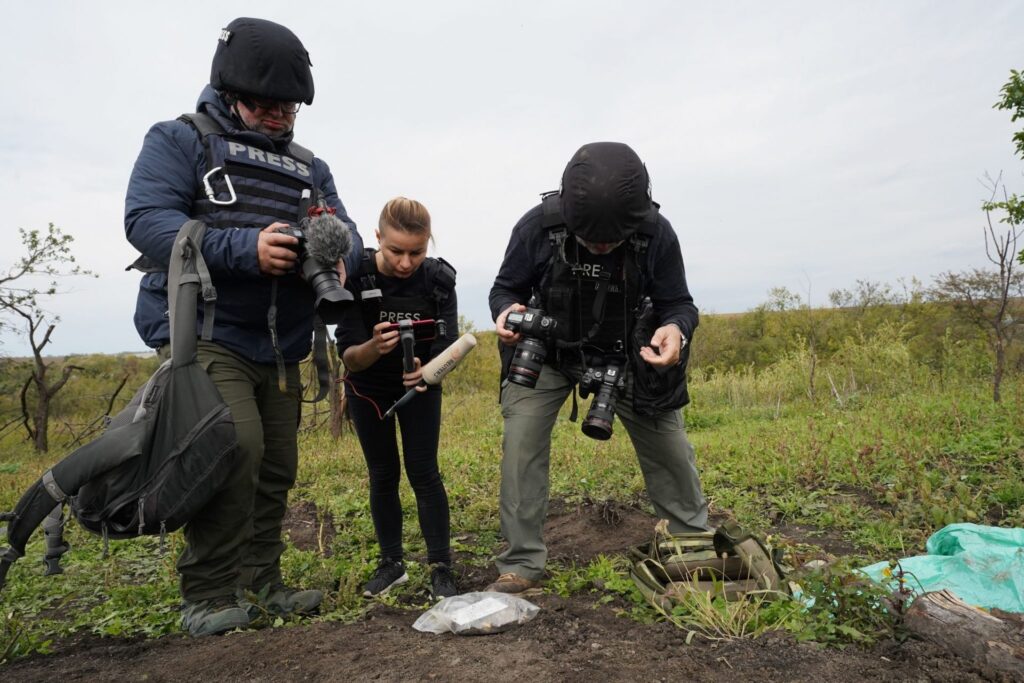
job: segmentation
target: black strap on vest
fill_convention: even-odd
[[[365,327],[368,332],[372,333],[373,328],[380,318],[380,312],[383,295],[377,281],[378,269],[376,263],[376,250],[369,248],[364,248],[360,271],[360,306]]]
[[[453,266],[442,258],[438,257],[432,262],[428,260],[423,265],[429,269],[425,272],[429,286],[432,280],[431,297],[435,300],[437,312],[435,318],[439,337],[446,338],[446,324],[441,314],[441,310],[444,303],[454,289],[456,282],[456,271]],[[427,265],[434,262],[434,266]]]

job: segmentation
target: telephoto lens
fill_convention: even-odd
[[[598,440],[609,440],[613,433],[613,424],[616,402],[619,394],[625,385],[622,372],[617,365],[608,365],[603,368],[588,368],[580,381],[580,397],[585,398],[591,393],[595,394],[588,412],[581,425],[582,432],[589,437]]]

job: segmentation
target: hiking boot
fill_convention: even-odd
[[[240,606],[233,596],[223,596],[204,601],[194,602],[185,601],[182,606],[181,628],[194,637],[199,637],[217,634],[248,626],[251,620],[245,609]]]
[[[500,575],[497,580],[486,587],[484,591],[490,591],[509,594],[522,595],[536,594],[541,592],[539,580],[532,580],[511,572]]]
[[[430,577],[431,587],[431,594],[435,600],[440,600],[444,598],[451,597],[459,594],[459,590],[453,573],[450,565],[443,563],[437,563],[432,566]]]
[[[386,594],[390,588],[408,581],[408,576],[402,562],[389,558],[383,558],[369,580],[364,587],[363,597],[373,597]]]
[[[291,588],[282,583],[277,583],[269,586],[265,594],[263,590],[256,594],[256,603],[245,601],[245,607],[251,619],[255,619],[259,616],[261,609],[275,616],[304,615],[314,614],[318,610],[323,598],[323,593],[319,590],[310,589],[306,590]]]

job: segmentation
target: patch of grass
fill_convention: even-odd
[[[712,513],[733,516],[745,527],[764,536],[800,526],[853,548],[844,559],[848,565],[921,553],[926,537],[948,522],[975,521],[1024,526],[1024,383],[1018,375],[1005,379],[1003,404],[992,404],[988,378],[971,374],[981,361],[939,374],[906,358],[905,349],[889,337],[864,352],[852,346],[820,362],[814,399],[808,397],[807,353],[787,352],[771,365],[693,372],[692,403],[685,413]],[[50,649],[53,640],[75,632],[155,636],[177,629],[177,580],[173,563],[184,544],[180,532],[168,537],[168,553],[161,555],[155,538],[111,543],[111,556],[103,559],[101,540],[70,524],[64,575],[42,577],[42,533],[33,535],[26,557],[14,565],[0,599],[0,650],[7,658]],[[643,621],[669,617],[695,633],[702,624],[713,638],[783,627],[801,638],[835,644],[870,641],[892,630],[869,587],[851,582],[841,570],[802,580],[805,594],[815,598],[815,609],[795,609],[786,601],[732,605],[695,601],[668,616],[647,605],[628,577],[624,554],[600,558],[583,566],[549,565],[549,587],[561,595],[585,594]],[[336,441],[323,429],[301,431],[298,481],[291,498],[310,501],[333,519],[336,533],[326,553],[287,546],[281,565],[287,583],[326,590],[320,621],[352,621],[366,611],[360,589],[376,564],[378,550],[369,513],[366,467],[357,439],[350,431]],[[453,545],[463,563],[484,568],[500,547],[498,511],[502,431],[493,333],[481,334],[480,346],[446,381],[439,461],[450,499]],[[644,483],[630,442],[620,421],[610,442],[591,441],[568,419],[569,401],[553,429],[549,494],[568,501],[634,501],[643,496]],[[36,455],[22,435],[10,429],[0,437],[0,510],[11,509],[28,486],[64,454],[58,444],[50,454]],[[410,597],[425,591],[424,549],[412,490],[403,479],[404,537],[411,575]],[[91,406],[60,417],[74,425],[92,420],[93,405],[70,386],[65,406]],[[773,540],[800,560],[821,555],[812,538]],[[79,386],[90,395],[101,395],[100,379],[117,375],[117,366],[105,362]],[[132,369],[143,379],[148,366]],[[419,609],[405,600],[395,606]],[[831,373],[838,398],[827,383]]]

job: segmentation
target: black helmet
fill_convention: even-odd
[[[284,26],[267,20],[243,17],[234,20],[222,31],[212,63],[210,85],[218,91],[226,91],[286,102],[302,102],[312,104],[314,92],[309,55],[297,36]]]
[[[562,177],[562,211],[569,231],[582,239],[596,243],[610,243],[624,240],[637,231],[646,218],[651,207],[648,174],[638,155],[626,144],[614,142],[596,142],[582,146],[568,163]]]

